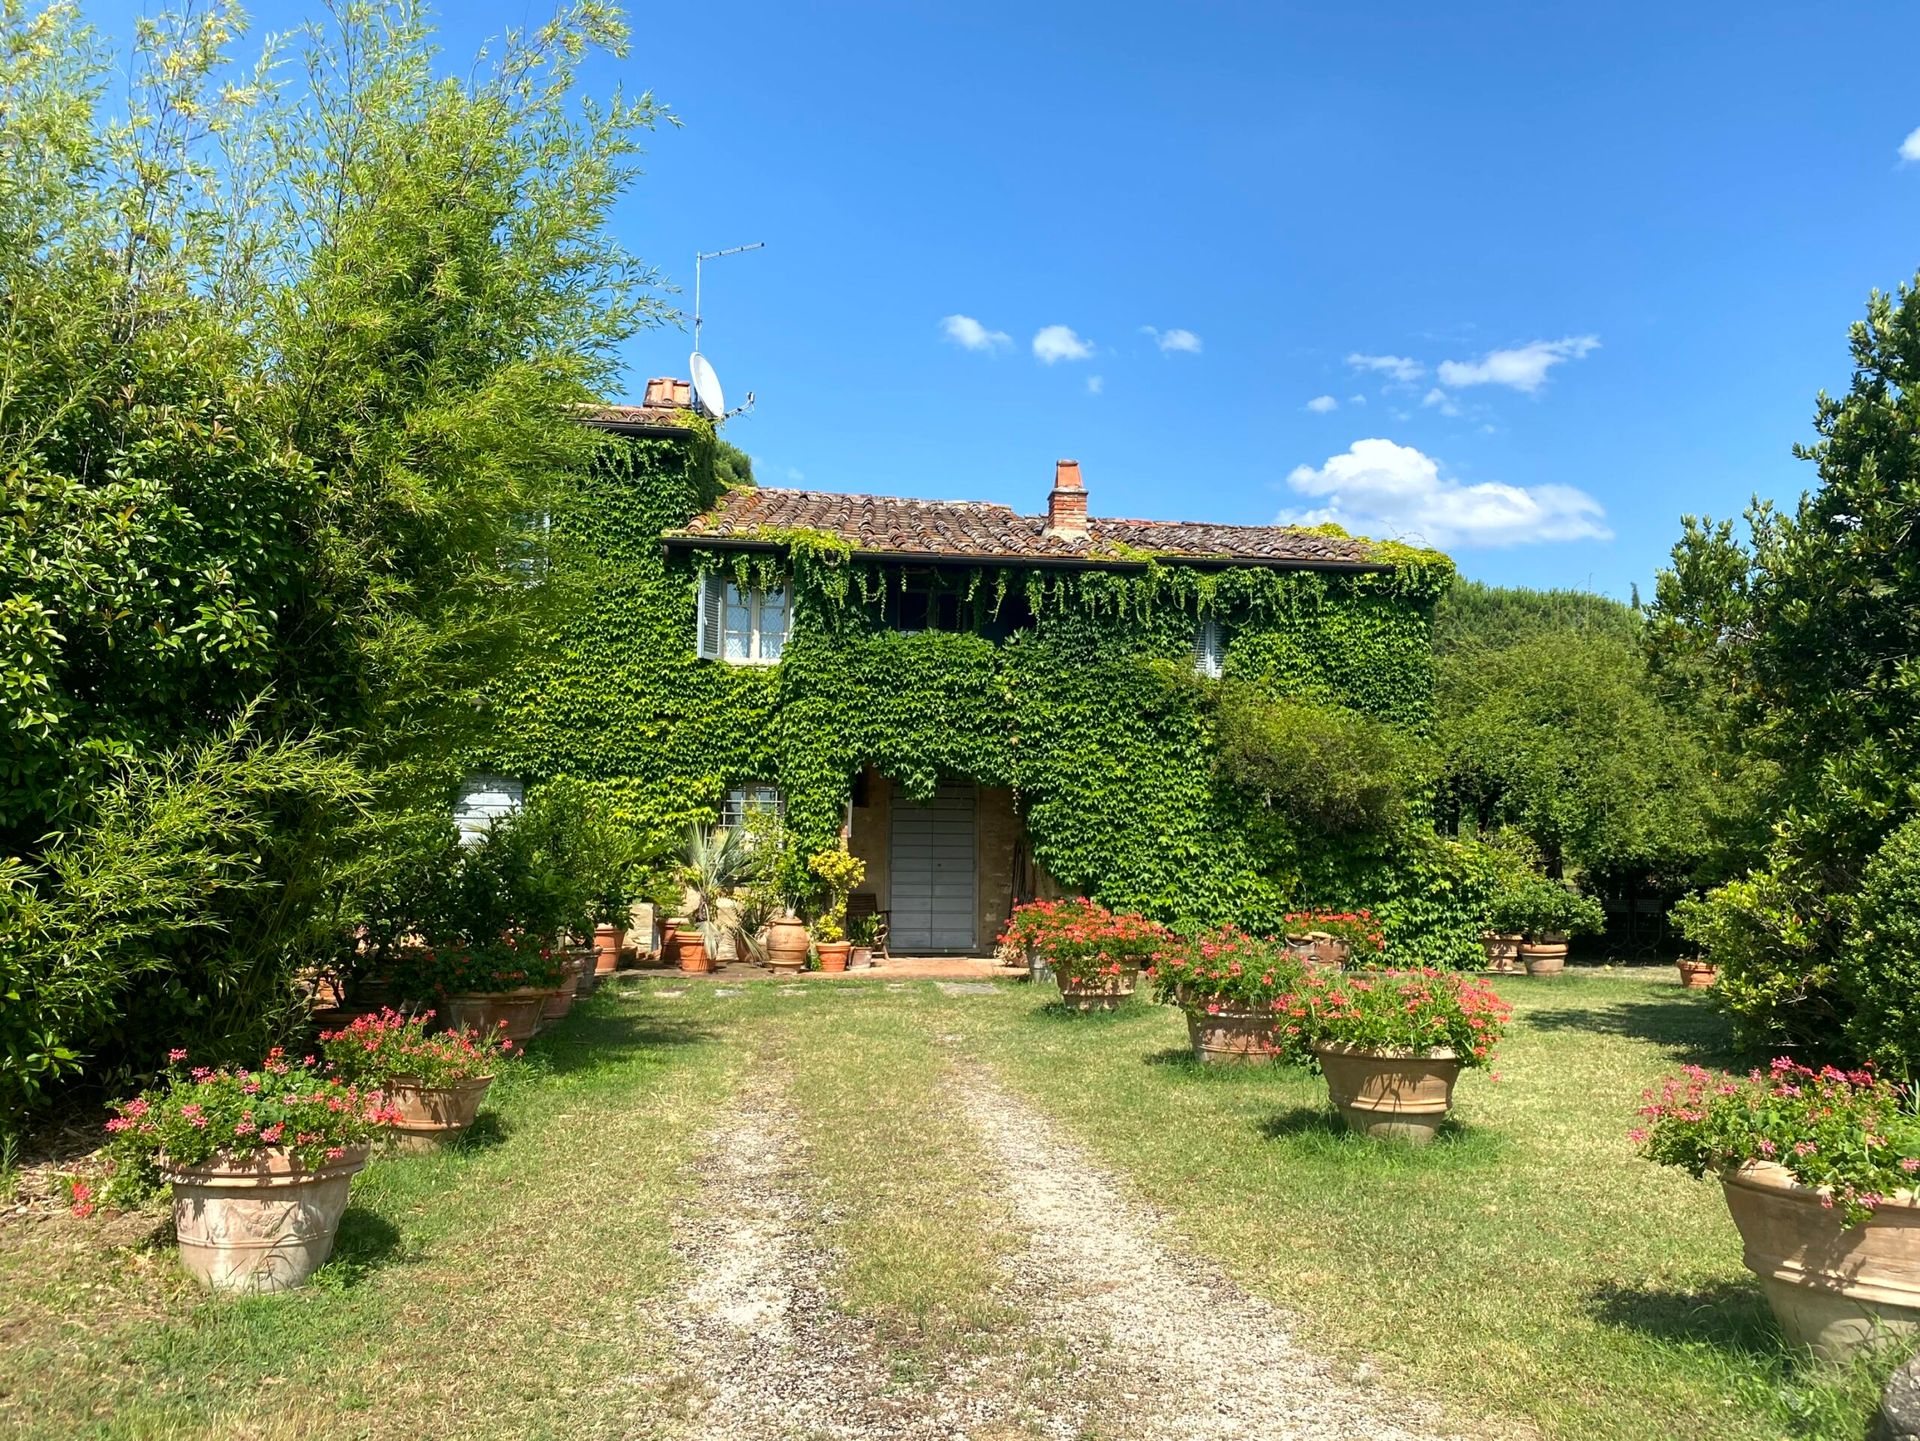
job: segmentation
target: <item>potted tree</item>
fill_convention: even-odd
[[[865,862],[850,853],[843,843],[820,851],[808,858],[808,869],[826,890],[826,901],[812,927],[821,971],[838,972],[846,970],[851,949],[846,933],[846,916],[849,896],[864,880],[866,872]]]
[[[393,1118],[377,1096],[285,1058],[276,1048],[257,1071],[199,1068],[184,1072],[185,1051],[172,1051],[167,1079],[135,1098],[117,1103],[108,1122],[112,1196],[132,1200],[163,1183],[172,1189],[174,1226],[183,1267],[216,1291],[275,1292],[301,1285],[329,1257],[354,1176],[367,1162],[372,1141]]]
[[[727,934],[726,904],[743,884],[757,877],[763,863],[744,831],[727,826],[695,826],[690,830],[681,877],[690,902],[688,919],[677,930],[679,969],[692,975],[710,972]]]
[[[1428,969],[1345,976],[1310,970],[1295,991],[1276,1002],[1276,1045],[1290,1058],[1319,1064],[1333,1104],[1349,1128],[1362,1135],[1423,1145],[1432,1140],[1451,1107],[1452,1089],[1462,1069],[1488,1065],[1510,1009],[1480,980]]]
[[[1604,914],[1597,900],[1579,893],[1566,883],[1535,874],[1514,885],[1497,900],[1493,915],[1493,928],[1498,932],[1522,933],[1518,956],[1530,976],[1557,975],[1564,971],[1570,935],[1599,932],[1604,926]]]
[[[1205,1064],[1264,1064],[1274,1057],[1275,1001],[1296,991],[1305,973],[1301,959],[1283,946],[1248,935],[1236,928],[1227,927],[1190,937],[1170,936],[1154,955],[1151,972],[1155,999],[1179,1006],[1186,1014],[1193,1057]]]
[[[1645,1158],[1718,1180],[1744,1247],[1744,1264],[1757,1276],[1784,1334],[1829,1360],[1840,1360],[1889,1334],[1920,1332],[1920,1120],[1899,1086],[1865,1071],[1815,1070],[1783,1058],[1746,1076],[1716,1075],[1692,1066],[1643,1097],[1642,1125],[1631,1134]]]
[[[472,1124],[498,1068],[516,1049],[500,1027],[491,1033],[460,1030],[431,1033],[432,1011],[410,1018],[390,1010],[379,1015],[363,1017],[344,1029],[320,1035],[322,1053],[332,1076],[372,1092],[391,1113],[391,1133],[402,1149],[428,1149],[463,1132]]]
[[[880,922],[878,915],[867,914],[851,920],[848,925],[848,937],[851,948],[848,961],[849,969],[858,970],[870,968],[873,964],[872,953],[878,939]]]

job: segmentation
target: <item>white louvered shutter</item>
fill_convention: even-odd
[[[723,607],[723,583],[719,576],[703,573],[696,578],[697,622],[697,653],[700,658],[720,659],[722,651]]]
[[[1223,667],[1223,635],[1218,622],[1212,618],[1201,621],[1196,630],[1193,648],[1195,670],[1201,674],[1216,679],[1221,676]]]

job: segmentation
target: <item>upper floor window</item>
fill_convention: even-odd
[[[780,659],[789,630],[791,606],[788,588],[742,587],[734,581],[718,575],[703,574],[698,580],[698,654],[704,658],[719,659],[735,664],[773,664]]]
[[[784,795],[778,787],[767,783],[751,782],[729,789],[722,805],[720,817],[721,824],[730,828],[738,828],[744,825],[749,815],[769,815],[777,818],[784,815]]]
[[[1223,629],[1217,620],[1208,618],[1201,621],[1196,629],[1193,646],[1194,668],[1200,674],[1217,680],[1222,675],[1225,641]]]

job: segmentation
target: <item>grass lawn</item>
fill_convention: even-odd
[[[1116,1017],[1064,1017],[1023,985],[980,994],[858,981],[720,988],[651,978],[589,1001],[496,1089],[479,1133],[454,1151],[379,1160],[360,1180],[336,1258],[304,1293],[239,1301],[207,1298],[176,1273],[170,1251],[102,1248],[99,1223],[57,1219],[0,1228],[0,1433],[30,1437],[609,1437],[651,1433],[675,1415],[675,1374],[662,1305],[680,1283],[669,1224],[697,1203],[701,1138],[753,1077],[773,1077],[800,1144],[812,1235],[827,1247],[834,1304],[871,1320],[910,1382],[918,1357],[995,1348],[1021,1326],[996,1283],[1020,1244],[1017,1197],[1004,1194],[952,1092],[967,1065],[983,1065],[1166,1212],[1185,1243],[1300,1318],[1305,1342],[1439,1397],[1463,1429],[1510,1435],[1521,1418],[1549,1437],[1859,1438],[1871,1405],[1871,1375],[1834,1376],[1791,1357],[1776,1337],[1716,1190],[1634,1160],[1625,1137],[1641,1087],[1683,1060],[1722,1061],[1723,1029],[1706,999],[1641,977],[1576,976],[1503,985],[1519,1014],[1494,1079],[1472,1072],[1457,1090],[1459,1130],[1425,1153],[1380,1150],[1332,1126],[1318,1078],[1279,1070],[1216,1072],[1190,1065],[1178,1015],[1140,1002]]]

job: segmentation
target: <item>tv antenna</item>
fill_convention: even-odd
[[[693,353],[689,361],[695,405],[717,422],[752,407],[753,393],[749,392],[745,403],[734,412],[726,412],[723,393],[716,372],[701,352],[700,343],[703,320],[701,312],[702,267],[705,262],[764,248],[766,242],[756,242],[709,252],[696,252],[696,275]]]

